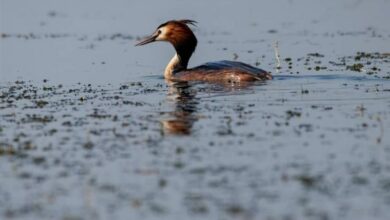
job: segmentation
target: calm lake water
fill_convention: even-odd
[[[390,39],[390,1],[383,0],[309,1],[190,1],[168,0],[164,1],[40,0],[33,1],[0,0],[0,219],[252,219],[287,220],[316,219],[390,220]],[[199,21],[193,29],[198,38],[198,47],[190,62],[190,67],[217,60],[239,60],[272,72],[275,80],[250,85],[167,84],[162,77],[163,69],[175,51],[167,43],[156,43],[141,47],[133,47],[137,40],[153,32],[158,25],[168,20],[187,18]],[[275,50],[280,54],[280,69],[276,68]]]

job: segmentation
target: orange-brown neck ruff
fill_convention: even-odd
[[[179,21],[171,21],[163,24],[168,30],[166,36],[167,40],[173,45],[176,51],[176,55],[167,66],[165,74],[168,78],[172,78],[175,72],[178,72],[187,69],[188,63],[191,56],[195,49],[197,44],[197,40],[194,34],[191,30],[186,23]]]

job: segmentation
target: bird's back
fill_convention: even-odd
[[[234,82],[250,81],[267,80],[272,78],[271,74],[263,70],[249,65],[241,62],[222,60],[224,61],[213,62],[209,62],[199,66],[189,69],[178,72],[174,74],[174,78],[185,81],[206,81],[217,82],[219,81],[236,83]]]

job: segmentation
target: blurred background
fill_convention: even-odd
[[[94,79],[104,83],[108,79],[121,81],[125,79],[130,80],[135,76],[160,74],[174,52],[170,45],[159,43],[140,48],[134,47],[136,40],[153,32],[158,25],[168,20],[186,18],[198,21],[198,27],[194,28],[199,41],[198,48],[191,61],[190,66],[198,65],[204,62],[227,59],[233,59],[235,54],[240,55],[240,60],[254,64],[262,56],[266,57],[262,65],[263,69],[275,68],[267,65],[274,61],[273,42],[279,41],[281,57],[302,56],[308,53],[321,51],[324,55],[346,55],[360,50],[381,51],[388,51],[388,26],[390,3],[386,0],[364,1],[360,0],[330,1],[310,0],[248,1],[181,1],[177,0],[149,1],[114,0],[109,2],[101,0],[64,1],[58,0],[38,0],[34,1],[10,0],[1,0],[1,33],[5,36],[10,35],[9,39],[1,41],[1,80],[13,80],[18,77],[33,79],[37,76],[55,80],[74,82]],[[21,40],[15,39],[18,34]]]

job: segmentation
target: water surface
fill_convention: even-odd
[[[390,140],[388,136],[390,125],[390,31],[388,26],[390,2],[378,0],[372,1],[183,1],[171,0],[162,2],[146,1],[19,1],[1,0],[0,76],[0,219],[352,219],[390,219]],[[161,78],[164,67],[174,52],[168,44],[158,43],[142,47],[133,47],[137,39],[151,33],[156,26],[171,18],[190,18],[199,22],[195,30],[200,43],[189,65],[194,66],[207,61],[236,59],[273,72],[275,80],[250,85],[168,84]],[[273,44],[277,41],[280,58],[279,70]]]

